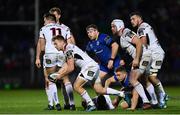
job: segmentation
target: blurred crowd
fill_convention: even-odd
[[[166,70],[166,72],[179,72],[180,68],[180,44],[179,40],[180,34],[180,0],[129,0],[77,0],[72,1],[70,0],[39,0],[39,17],[40,15],[39,23],[40,21],[39,27],[43,26],[43,14],[47,12],[52,7],[56,6],[61,8],[62,12],[62,16],[61,21],[71,28],[71,30],[75,37],[78,46],[84,49],[88,40],[85,29],[86,26],[92,23],[98,25],[100,32],[107,33],[111,35],[110,22],[115,18],[119,18],[123,20],[128,28],[132,28],[130,23],[129,14],[133,11],[137,10],[141,12],[146,22],[150,23],[155,30],[161,45],[166,52],[166,56],[164,64],[162,70]],[[29,48],[35,48],[34,26],[10,26],[0,25],[1,36],[0,49],[0,73],[3,74],[8,72],[15,73],[18,71],[29,71],[30,65],[30,59]],[[35,9],[33,0],[5,0],[7,1],[0,0],[0,21],[32,21],[35,19],[34,14]]]

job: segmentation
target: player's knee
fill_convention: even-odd
[[[74,85],[73,86],[75,91],[79,91],[80,87],[81,88],[79,84],[78,83],[74,83]]]

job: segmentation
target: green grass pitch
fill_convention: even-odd
[[[6,114],[10,113],[17,114],[61,114],[180,114],[180,87],[166,87],[165,89],[168,94],[169,94],[170,98],[168,102],[168,108],[165,109],[143,110],[129,111],[123,110],[119,108],[115,110],[102,111],[98,111],[88,112],[84,111],[82,107],[81,106],[81,97],[76,93],[74,93],[76,108],[78,109],[75,111],[64,110],[60,111],[52,110],[51,111],[45,110],[44,109],[47,105],[47,98],[44,90],[0,90],[0,114]],[[59,96],[61,107],[63,104],[63,99],[60,89],[59,91]],[[91,96],[95,96],[95,95],[94,91],[89,88],[88,91]]]

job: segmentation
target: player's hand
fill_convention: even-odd
[[[124,59],[120,60],[120,65],[123,66],[125,65],[125,61],[123,60]]]
[[[135,58],[132,63],[132,67],[135,68],[137,68],[139,65],[139,59]]]
[[[36,63],[37,68],[40,68],[41,67],[41,63],[40,59],[36,58],[35,65]]]
[[[108,63],[107,67],[110,69],[112,69],[113,68],[113,64],[114,60],[109,60]]]
[[[132,111],[136,110],[132,108],[127,108],[126,110]]]

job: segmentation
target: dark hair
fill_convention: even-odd
[[[56,19],[55,15],[49,13],[45,13],[43,17],[47,19],[48,20],[55,21],[56,23]]]
[[[66,42],[66,41],[63,36],[59,35],[55,36],[52,38],[52,41],[58,40]]]
[[[125,67],[124,66],[120,66],[116,68],[115,72],[127,72]]]
[[[61,12],[60,8],[56,7],[54,7],[50,9],[49,12],[49,13],[53,14],[51,13],[56,12],[60,15],[61,15]]]
[[[93,28],[97,30],[98,30],[98,28],[95,24],[91,24],[86,27],[86,31],[90,30],[89,29],[89,28]]]
[[[129,17],[130,16],[131,18],[133,15],[137,15],[138,16],[142,19],[143,19],[142,14],[138,11],[137,11],[130,13]]]

